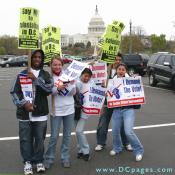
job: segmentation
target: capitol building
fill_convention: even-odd
[[[105,31],[105,24],[103,20],[100,16],[98,12],[98,8],[96,5],[95,14],[91,19],[89,23],[88,29],[88,33],[86,34],[76,34],[72,35],[64,34],[61,35],[61,47],[65,47],[70,45],[68,44],[74,45],[76,43],[84,43],[86,45],[90,40],[91,46],[93,46],[97,45],[97,44],[100,39],[102,35]]]

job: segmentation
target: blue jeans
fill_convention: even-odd
[[[110,108],[104,107],[103,110],[103,112],[99,119],[99,122],[97,128],[97,135],[96,133],[97,143],[98,145],[102,145],[105,146],[106,144],[107,137],[109,124],[112,116],[113,110],[114,109]],[[126,137],[124,129],[124,125],[122,121],[121,134],[122,142],[124,146],[128,145],[129,143],[129,142]]]
[[[126,136],[133,149],[133,151],[135,155],[139,154],[143,154],[144,152],[144,151],[143,147],[138,138],[134,132],[133,128],[134,126],[135,117],[135,113],[134,109],[130,108],[127,108],[123,109],[119,108],[113,110],[112,119],[112,126],[113,144],[113,150],[118,153],[122,151],[123,148],[121,140],[121,136],[120,131],[122,123],[123,120],[124,122],[124,128]]]
[[[50,117],[51,130],[51,134],[48,146],[48,148],[45,154],[45,162],[52,164],[54,162],[56,151],[56,146],[59,134],[62,121],[63,121],[63,136],[61,148],[61,161],[64,162],[70,162],[70,150],[71,134],[74,118],[74,112],[73,114],[65,116],[58,116]]]
[[[89,154],[90,150],[88,142],[84,133],[84,127],[87,120],[88,119],[81,118],[77,121],[75,121],[76,130],[76,134],[78,143],[77,145],[78,149],[78,153]]]
[[[34,164],[41,163],[43,162],[44,148],[44,142],[46,134],[47,126],[47,121],[39,121],[35,122],[25,121],[19,121],[19,132],[20,150],[21,154],[24,162],[29,161]]]

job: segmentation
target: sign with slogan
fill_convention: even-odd
[[[124,28],[124,24],[118,21],[113,21],[113,23],[112,24],[107,26],[106,30],[99,44],[100,47],[101,45],[102,51],[102,55],[101,59],[106,62],[112,64],[114,63],[115,59],[116,56],[119,50],[121,41],[121,32],[122,32]]]
[[[49,26],[45,28],[42,31],[42,48],[45,54],[45,58],[46,57],[44,62],[47,63],[51,61],[51,57],[52,58],[57,55],[61,55],[61,41],[60,28],[55,27],[51,26]]]
[[[39,11],[37,9],[31,8],[25,7],[27,8],[21,8],[20,11],[20,20],[19,33],[18,48],[23,49],[35,49],[39,48]]]
[[[66,85],[65,89],[61,90],[58,90],[58,94],[63,96],[67,96],[72,90],[75,86],[69,82],[68,82],[64,85]],[[55,83],[54,85],[57,87],[59,86],[57,85],[61,85],[64,83],[62,81],[58,79]]]
[[[106,94],[106,88],[100,87],[102,86],[96,86],[93,82],[92,84],[87,87],[89,88],[84,89],[84,93],[82,90],[81,96],[83,99],[82,98],[83,104],[83,109],[82,107],[83,112],[89,115],[99,115],[101,110],[104,103],[105,98]]]
[[[19,76],[20,83],[24,98],[24,99],[30,103],[34,102],[33,101],[33,95],[32,84],[32,80],[26,76],[28,75],[26,74],[24,74],[20,73]]]
[[[137,105],[143,104],[145,103],[145,99],[144,90],[141,78],[142,77],[139,76],[135,77],[129,77],[121,78],[113,77],[115,78],[111,80],[110,79],[108,83],[107,98],[107,102],[108,108],[112,108],[124,106]]]
[[[80,77],[82,71],[87,67],[88,67],[88,64],[86,63],[82,63],[78,61],[73,60],[73,61],[66,69],[60,77],[60,80],[64,82],[67,81],[71,81],[76,79]]]
[[[91,69],[93,74],[92,79],[96,84],[101,84],[102,82],[107,80],[107,66],[106,62],[99,62],[101,63],[96,63],[92,65],[90,65],[90,69]]]

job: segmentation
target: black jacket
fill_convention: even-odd
[[[33,113],[32,111],[32,116],[35,117],[44,116],[48,114],[49,113],[47,96],[52,93],[53,81],[49,73],[46,71],[42,69],[41,69],[38,77],[33,83],[33,84],[36,88],[34,104],[35,106]],[[16,115],[18,119],[25,120],[29,120],[29,112],[26,111],[24,107],[24,104],[26,103],[26,99],[25,101],[21,88],[19,77],[19,75],[17,75],[17,77],[11,89],[10,93],[12,97],[14,103],[17,107]],[[20,73],[27,74],[27,70],[25,70]]]

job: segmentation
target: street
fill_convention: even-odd
[[[62,135],[58,141],[57,148],[57,157],[52,168],[45,173],[47,175],[77,175],[118,174],[124,175],[127,174],[141,174],[141,172],[135,173],[118,172],[118,173],[103,172],[101,169],[122,167],[147,168],[154,168],[155,172],[144,173],[148,175],[155,174],[153,175],[160,174],[164,175],[169,174],[175,174],[175,153],[174,149],[175,145],[175,95],[171,88],[163,84],[158,85],[156,88],[148,86],[148,77],[144,76],[143,80],[146,98],[146,104],[142,106],[141,110],[136,111],[135,131],[144,146],[145,152],[142,162],[135,162],[135,156],[130,152],[124,151],[119,155],[112,157],[108,154],[112,148],[112,141],[111,130],[109,130],[108,139],[106,147],[102,152],[95,152],[94,149],[96,145],[96,129],[98,122],[98,117],[90,117],[88,121],[85,129],[91,149],[91,160],[88,162],[75,158],[77,154],[75,134],[73,129],[71,151],[71,163],[72,165],[70,169],[65,169],[61,167],[60,160],[60,146]],[[10,173],[23,174],[23,165],[19,150],[18,129],[18,123],[15,112],[15,107],[10,96],[10,88],[17,73],[24,68],[0,68],[0,120],[1,118],[0,127],[0,173]],[[158,168],[163,168],[164,172],[156,172]],[[50,132],[50,125],[48,120],[48,135]],[[47,148],[49,138],[47,137],[45,144]],[[172,172],[165,172],[170,170],[172,168]]]

